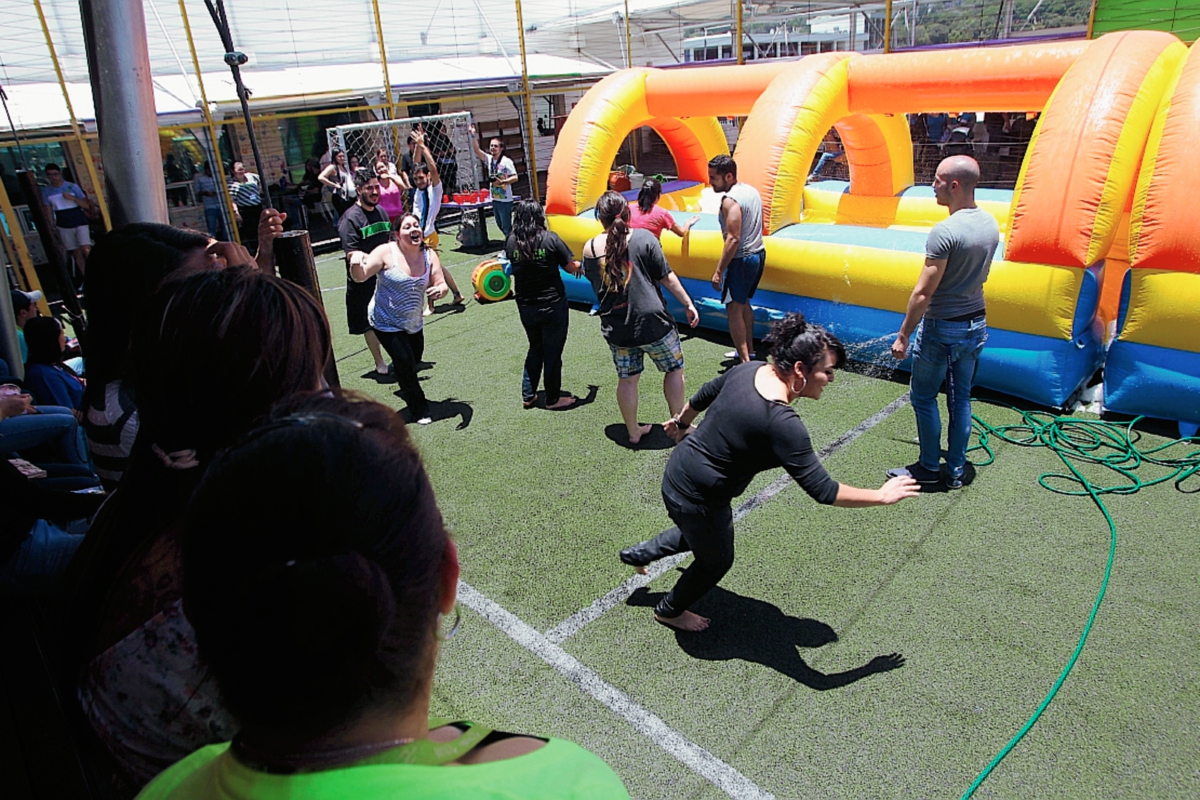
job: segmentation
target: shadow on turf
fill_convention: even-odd
[[[655,424],[647,434],[643,435],[637,444],[630,444],[627,428],[621,423],[614,423],[605,427],[605,435],[609,440],[622,447],[633,450],[664,450],[675,446],[675,442],[666,434],[661,425]]]
[[[813,669],[801,657],[796,648],[815,648],[837,641],[838,636],[831,626],[817,620],[787,616],[776,606],[717,587],[708,592],[691,610],[711,618],[713,622],[707,630],[697,633],[674,631],[676,640],[682,650],[694,658],[713,661],[742,660],[762,664],[812,689],[821,691],[843,687],[875,673],[890,671],[904,665],[904,657],[896,653],[878,656],[862,666],[842,672],[826,674]],[[651,593],[645,587],[637,589],[627,601],[627,606],[654,607],[666,593]]]
[[[429,401],[430,417],[434,423],[456,417],[460,418],[459,424],[455,426],[455,430],[462,430],[470,426],[473,416],[473,407],[468,403],[448,397],[445,401]],[[406,424],[410,425],[415,422],[410,411],[407,407],[399,412]]]

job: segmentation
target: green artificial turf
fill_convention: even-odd
[[[1109,548],[1108,526],[1090,499],[1053,494],[1036,484],[1039,473],[1063,470],[1052,452],[994,441],[995,459],[962,491],[927,494],[892,508],[847,510],[818,506],[792,485],[737,524],[737,561],[725,580],[696,609],[715,618],[705,634],[676,634],[652,622],[649,605],[675,582],[671,571],[564,642],[561,647],[637,703],[777,797],[958,797],[1033,712],[1071,655],[1101,584]],[[411,427],[460,550],[464,581],[539,631],[546,631],[630,577],[615,552],[670,525],[658,493],[667,447],[626,448],[615,397],[616,377],[596,319],[573,308],[564,360],[564,388],[593,402],[565,413],[520,408],[520,374],[526,343],[513,303],[469,303],[463,311],[441,313],[427,320],[425,390],[435,407],[435,424]],[[1132,495],[1105,497],[1119,531],[1109,590],[1081,659],[1042,719],[983,784],[976,797],[1200,797],[1200,653],[1196,646],[1200,591],[1195,576],[1200,557],[1196,498],[1163,484]],[[443,647],[433,713],[470,718],[499,728],[573,739],[607,759],[638,798],[719,797],[722,793],[481,617],[468,610],[461,635]],[[905,394],[903,383],[865,371],[840,373],[821,401],[797,404],[817,447],[823,447]],[[906,405],[825,461],[835,479],[866,487],[882,484],[884,470],[916,460],[913,412]],[[362,377],[374,367],[361,339],[345,334],[342,260],[334,255],[318,262],[342,383],[401,409],[394,387]],[[716,373],[729,339],[709,333],[684,338],[689,391]],[[667,417],[659,375],[650,367],[641,384],[641,420],[654,423]],[[838,675],[894,651],[904,654],[905,666],[832,687]],[[442,258],[466,295],[477,256],[446,249]],[[1018,422],[1017,412],[991,399],[975,403],[975,414],[995,425]],[[750,488],[745,500],[780,476],[765,473]]]

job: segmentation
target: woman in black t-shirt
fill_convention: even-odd
[[[505,251],[512,267],[516,303],[529,343],[522,379],[522,398],[525,409],[536,405],[538,385],[544,373],[545,387],[545,408],[553,410],[571,408],[579,399],[569,394],[561,397],[562,354],[568,331],[568,304],[559,268],[566,269],[576,276],[583,271],[569,248],[557,234],[547,231],[544,213],[539,203],[526,200],[517,203],[514,210],[513,229],[506,243]]]
[[[610,348],[619,379],[617,399],[631,445],[636,445],[652,426],[638,423],[638,380],[643,369],[644,355],[649,355],[660,372],[664,373],[664,391],[670,412],[675,415],[683,408],[684,399],[683,354],[674,321],[666,307],[658,285],[664,285],[684,307],[691,327],[698,325],[699,315],[688,294],[670,268],[658,240],[647,230],[630,228],[631,215],[627,202],[621,194],[609,190],[597,202],[596,215],[605,230],[584,245],[583,268],[600,302],[601,332]]]
[[[911,477],[892,478],[878,490],[860,489],[834,481],[824,469],[813,450],[807,430],[791,405],[799,396],[817,400],[847,356],[838,339],[818,325],[809,325],[798,312],[773,325],[770,335],[772,363],[745,362],[705,384],[677,414],[663,424],[667,433],[680,442],[667,463],[661,491],[669,515],[676,525],[653,539],[622,551],[619,558],[644,574],[646,565],[675,553],[691,551],[695,560],[654,610],[656,621],[686,631],[703,631],[711,621],[687,609],[718,583],[733,564],[734,548],[731,500],[743,493],[757,473],[782,466],[817,502],[850,508],[892,504],[917,494],[920,488]],[[707,410],[703,426],[694,429],[691,424],[699,413]]]

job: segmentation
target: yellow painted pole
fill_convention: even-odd
[[[236,223],[236,217],[224,170],[220,160],[219,139],[209,105],[188,16],[184,0],[178,0],[201,97],[202,107],[209,135],[212,152],[210,156],[210,164],[214,179],[221,188],[221,194],[231,230],[227,232],[236,243],[241,243],[240,232]],[[217,163],[211,163],[214,158]]]
[[[884,28],[884,44],[883,53],[891,53],[892,24],[893,4],[893,0],[886,0]]]
[[[86,168],[93,187],[96,193],[98,203],[106,231],[111,229],[111,220],[103,186],[100,182],[97,171],[88,146],[81,133],[57,55],[40,0],[33,0],[35,5],[64,99],[69,113],[73,135],[82,150]]]
[[[382,67],[388,106],[388,118],[394,117],[395,106],[390,78],[379,5],[379,0],[372,0],[372,4]]]
[[[536,146],[534,136],[535,127],[527,61],[527,53],[522,11],[521,0],[515,0],[515,6],[517,18],[522,69],[523,90],[526,113],[527,140],[529,145],[530,171],[530,184],[535,200],[540,203],[540,188],[538,182],[538,174],[536,156]]]
[[[1088,40],[1094,39],[1094,28],[1099,0],[1092,0],[1087,28],[1087,32],[1086,36]]]
[[[395,103],[389,71],[379,5],[379,0],[372,0],[373,10],[385,86],[387,102],[387,119],[394,119],[396,115]],[[398,160],[401,153],[398,131],[394,127],[390,130],[393,147],[393,151]],[[369,168],[374,169],[373,163]],[[373,152],[370,157],[374,158]]]
[[[624,10],[626,41],[626,64],[627,68],[632,68],[631,25],[628,0],[624,0]],[[639,134],[635,131],[631,131],[628,138],[630,147],[630,155],[634,168],[638,169],[638,144]]]
[[[736,42],[733,44],[736,49],[736,63],[741,66],[744,62],[743,49],[742,43],[744,34],[743,21],[743,5],[742,0],[736,0],[737,4],[736,17]]]
[[[34,266],[34,262],[20,229],[20,223],[4,187],[0,183],[0,210],[7,221],[12,240],[12,246],[16,251],[11,262],[19,268],[15,270],[19,278],[24,278],[22,288],[27,291],[41,291],[41,285]],[[51,314],[44,296],[38,303],[41,314],[48,316]],[[9,241],[5,237],[5,250],[9,251]]]

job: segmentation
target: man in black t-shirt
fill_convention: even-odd
[[[346,301],[348,330],[351,335],[363,335],[375,362],[376,373],[382,376],[387,374],[389,369],[378,340],[368,321],[368,305],[374,294],[376,280],[375,276],[360,284],[349,277],[350,266],[361,262],[377,247],[390,241],[391,235],[390,221],[387,212],[377,206],[381,190],[377,176],[369,170],[361,168],[354,175],[357,197],[355,204],[346,210],[339,222],[338,229],[342,247],[346,257],[347,276]]]

